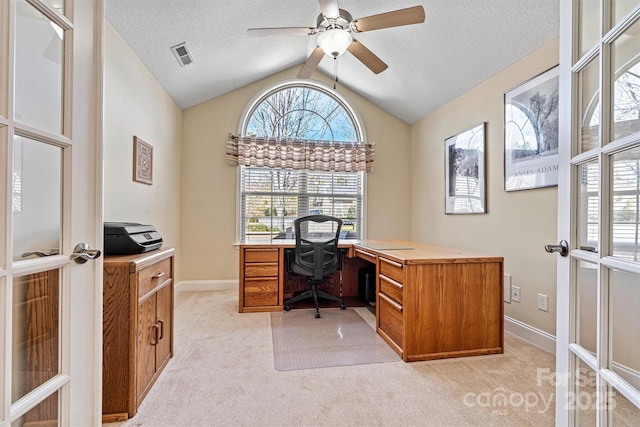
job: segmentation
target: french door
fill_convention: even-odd
[[[101,260],[79,263],[72,261],[75,245],[83,241],[93,248],[102,246],[101,167],[101,91],[103,5],[101,0],[2,0],[0,4],[0,183],[0,329],[0,427],[31,426],[100,425],[101,323]],[[86,250],[81,258],[95,258],[100,254]]]
[[[640,425],[640,0],[575,0],[560,2],[560,138],[561,142],[558,210],[559,238],[570,242],[568,257],[558,257],[557,370],[553,379],[556,383],[556,425],[604,426],[613,425],[627,426]]]

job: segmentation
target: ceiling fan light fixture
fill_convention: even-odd
[[[336,29],[329,29],[319,35],[317,42],[318,44],[327,55],[336,58],[344,53],[352,42],[353,39],[349,31],[335,28]]]

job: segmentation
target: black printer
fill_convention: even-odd
[[[121,222],[104,222],[104,251],[106,255],[124,255],[142,253],[157,249],[161,247],[163,242],[162,238],[152,225],[145,225],[137,223]]]

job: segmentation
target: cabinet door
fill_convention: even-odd
[[[172,285],[161,288],[156,295],[157,300],[156,309],[157,307],[156,321],[159,327],[158,336],[158,342],[156,348],[155,366],[158,370],[167,362],[171,355],[172,347]]]
[[[156,327],[156,296],[155,294],[138,304],[137,346],[136,367],[136,396],[137,404],[140,404],[147,388],[155,373],[156,368],[155,361],[157,334]]]

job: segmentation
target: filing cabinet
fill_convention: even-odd
[[[405,278],[404,277],[404,265],[382,257],[378,257],[379,268],[378,283],[379,290],[377,303],[379,308],[377,314],[378,330],[383,336],[386,335],[387,339],[399,354],[404,353],[404,324],[403,295]]]
[[[240,258],[240,312],[250,312],[271,311],[276,307],[282,305],[281,291],[279,286],[280,274],[280,266],[282,262],[282,251],[277,248],[242,248]]]

